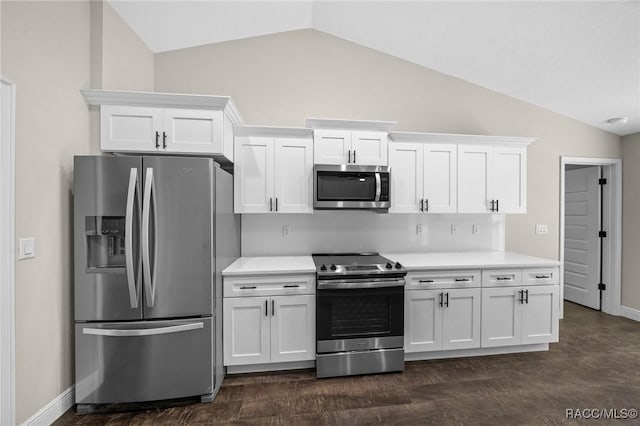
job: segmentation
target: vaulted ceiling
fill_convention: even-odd
[[[462,79],[484,87],[537,105],[619,135],[640,132],[640,1],[565,2],[537,1],[356,1],[128,1],[111,0],[110,4],[154,52],[158,52],[300,29],[312,28]],[[629,117],[626,124],[611,125],[605,121],[614,117]]]

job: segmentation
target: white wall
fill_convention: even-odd
[[[622,246],[622,293],[621,297],[622,305],[635,309],[640,310],[640,263],[640,227],[639,223],[640,213],[640,160],[640,133],[622,137],[623,165],[623,181],[622,185],[623,197],[623,218],[622,229],[623,233]]]
[[[16,420],[19,425],[73,384],[72,272],[72,200],[71,191],[73,155],[88,153],[89,111],[78,89],[89,86],[90,72],[89,50],[90,23],[88,2],[22,2],[2,1],[2,74],[16,84],[16,238],[36,237],[36,258],[16,262],[15,316],[16,320]]]
[[[547,258],[559,258],[559,156],[620,157],[620,141],[619,137],[541,108],[414,64],[313,30],[301,30],[160,53],[155,56],[155,90],[161,91],[229,95],[233,97],[248,124],[302,126],[307,117],[397,120],[396,130],[434,132],[484,134],[539,137],[528,149],[528,213],[524,215],[509,215],[506,219],[506,249]],[[549,224],[549,235],[534,235],[535,224]]]
[[[469,250],[504,250],[504,215],[496,215],[406,214],[382,214],[366,211],[324,211],[311,214],[242,214],[242,256],[299,255],[327,252],[365,252],[369,251],[390,252],[462,251]],[[480,232],[476,235],[472,235],[472,224],[479,224]],[[417,235],[415,227],[419,224],[423,225],[423,235]],[[450,235],[451,224],[457,225],[457,235]],[[289,226],[289,236],[283,236],[283,226]]]

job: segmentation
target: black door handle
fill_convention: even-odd
[[[348,150],[348,163],[351,163],[351,150]]]
[[[277,213],[278,209],[278,199],[276,196],[275,203],[275,210]]]
[[[499,212],[499,200],[496,200],[496,212]]]
[[[265,300],[265,316],[268,317],[268,300]]]
[[[526,297],[525,300],[526,304],[530,303],[529,302],[529,297],[528,290],[525,290]]]
[[[353,156],[353,163],[356,164],[356,152],[354,149]]]
[[[424,199],[421,199],[420,204],[420,209],[423,213],[424,211]]]
[[[275,316],[275,302],[272,298],[272,316]]]
[[[519,301],[522,305],[524,303],[523,299],[524,295],[523,297],[524,292],[523,290],[519,290]]]
[[[273,200],[271,196],[270,199],[270,203],[269,201],[270,211],[273,211],[273,207],[272,204]]]
[[[429,206],[428,199],[425,199],[425,211],[428,212],[429,210]]]
[[[167,135],[166,137],[166,132],[163,131],[163,148],[166,149],[167,147],[166,143]]]
[[[160,144],[159,146],[159,133],[157,130],[155,133],[155,142],[156,148],[159,148]]]
[[[495,211],[495,206],[494,208],[495,202],[495,200],[491,200],[490,202],[491,208],[490,206],[490,211],[493,212]]]
[[[446,299],[445,304],[446,307],[449,307],[449,293],[447,291],[446,295]]]
[[[440,293],[439,296],[439,306],[442,307],[443,307],[443,293]]]

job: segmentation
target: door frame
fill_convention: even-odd
[[[0,77],[0,369],[1,373],[0,392],[0,424],[15,424],[15,271],[15,96],[15,86],[12,82]]]
[[[602,311],[609,314],[619,316],[621,312],[621,252],[622,230],[622,159],[577,157],[560,156],[560,216],[559,243],[560,275],[560,318],[564,318],[564,256],[565,216],[565,165],[579,165],[602,166],[602,175],[607,179],[607,183],[604,187],[601,195],[603,206],[602,227],[608,233],[602,244],[602,276],[607,288],[602,295]]]

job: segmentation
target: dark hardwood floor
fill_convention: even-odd
[[[317,380],[311,370],[275,373],[227,376],[215,401],[208,404],[199,404],[129,413],[76,415],[72,410],[64,414],[55,425],[129,424],[140,425],[175,424],[283,424],[294,425],[317,424],[395,424],[399,425],[422,424],[514,425],[519,424],[600,424],[600,421],[566,421],[565,409],[610,408],[640,408],[640,323],[565,303],[565,318],[560,325],[560,343],[552,344],[548,352],[503,355],[406,363],[404,373],[385,374]],[[640,420],[613,421],[617,424],[639,424]]]

